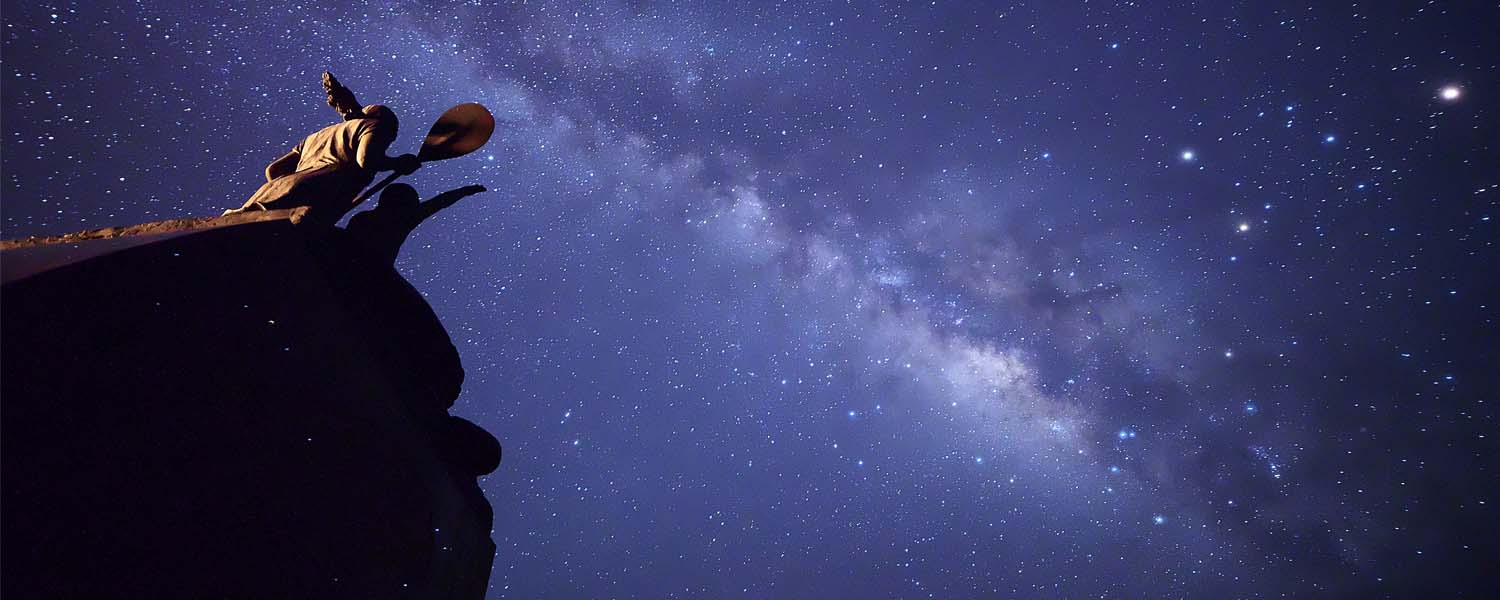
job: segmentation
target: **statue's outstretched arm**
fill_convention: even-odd
[[[397,171],[403,175],[409,174],[417,170],[420,165],[419,159],[413,154],[405,154],[395,157],[386,156],[386,152],[394,137],[394,132],[384,132],[379,129],[384,125],[370,128],[360,138],[356,158],[359,165],[363,168],[379,171]]]
[[[295,172],[298,163],[300,159],[300,154],[295,149],[269,164],[265,171],[265,175],[268,182],[289,174]]]
[[[322,76],[322,83],[327,95],[327,104],[335,110],[345,121],[361,117],[361,106],[351,91],[340,83],[330,72],[324,72]]]

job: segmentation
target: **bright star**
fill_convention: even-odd
[[[1184,150],[1181,154],[1181,158],[1183,161],[1190,162],[1195,160],[1195,155],[1194,151],[1190,150]]]
[[[1162,515],[1156,515],[1152,517],[1153,524],[1158,525],[1162,525],[1166,522],[1166,518]]]
[[[1238,232],[1245,232],[1249,231],[1251,227],[1249,223],[1245,222],[1241,222],[1237,227]]]
[[[1446,101],[1456,101],[1462,96],[1462,89],[1455,85],[1447,85],[1439,90],[1439,94],[1440,98]]]

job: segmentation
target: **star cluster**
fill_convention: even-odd
[[[1365,597],[1480,594],[1484,566],[1500,551],[1495,523],[1496,261],[1500,206],[1494,11],[1472,4],[1334,6],[1327,3],[797,3],[473,2],[8,4],[3,15],[3,225],[5,238],[216,213],[244,202],[269,161],[332,118],[317,77],[332,70],[365,102],[391,105],[403,121],[395,151],[415,150],[430,120],[457,102],[484,102],[500,122],[490,146],[466,157],[428,165],[409,179],[425,196],[473,182],[489,187],[417,229],[398,264],[447,324],[469,373],[457,410],[505,443],[506,462],[482,484],[496,511],[491,597]]]

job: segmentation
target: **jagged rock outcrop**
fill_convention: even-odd
[[[0,341],[0,518],[0,594],[7,598],[481,598],[496,548],[490,538],[492,512],[476,482],[500,461],[499,443],[481,428],[447,413],[464,378],[457,351],[430,306],[392,267],[367,259],[341,230],[296,224],[296,213],[253,213],[4,243],[0,250]]]

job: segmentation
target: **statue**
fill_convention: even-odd
[[[400,175],[410,174],[419,168],[420,160],[412,153],[389,158],[385,152],[397,136],[398,122],[395,113],[385,106],[377,104],[361,107],[350,90],[342,85],[331,73],[324,72],[322,77],[328,103],[345,120],[312,133],[288,153],[270,164],[265,171],[267,181],[240,208],[229,210],[225,214],[248,211],[288,209],[305,206],[311,207],[307,218],[331,225],[352,209],[360,192],[372,182],[377,171],[394,171]]]
[[[394,264],[401,246],[412,231],[427,218],[465,197],[486,191],[482,185],[472,185],[444,192],[424,202],[420,201],[417,191],[410,185],[398,183],[387,187],[381,195],[374,209],[355,214],[350,220],[346,228],[370,253],[385,264]]]

